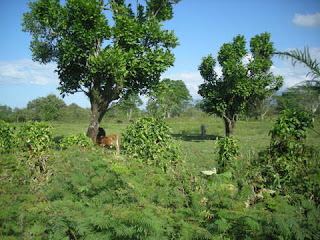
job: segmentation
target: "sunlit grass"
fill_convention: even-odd
[[[217,149],[214,141],[220,137],[224,137],[224,125],[222,119],[211,117],[198,118],[194,117],[192,118],[174,118],[165,120],[170,126],[172,129],[172,135],[180,146],[182,157],[189,166],[198,170],[203,170],[213,168],[218,155],[217,154]],[[270,140],[269,132],[275,121],[271,121],[241,121],[237,122],[234,137],[239,141],[240,149],[240,159],[246,160],[249,158],[254,158],[259,152],[264,150],[269,146]],[[73,124],[57,123],[53,123],[53,133],[55,137],[67,136],[71,134],[86,132],[89,123],[77,123]],[[125,132],[125,130],[129,123],[119,124],[113,119],[105,119],[101,125],[105,130],[107,135],[110,134],[121,134]],[[320,124],[318,119],[314,124],[315,125],[314,130],[308,130],[307,140],[307,144],[311,145],[319,149],[320,145]],[[206,136],[202,138],[200,127],[202,124],[206,124]]]

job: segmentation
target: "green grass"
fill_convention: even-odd
[[[181,118],[165,119],[171,127],[174,139],[180,145],[182,157],[186,164],[179,164],[167,171],[123,155],[117,156],[114,151],[99,147],[55,149],[35,158],[28,157],[27,153],[18,152],[0,155],[0,205],[5,206],[0,212],[0,239],[224,239],[293,239],[295,233],[300,232],[300,239],[306,239],[307,234],[319,232],[319,226],[316,220],[319,219],[318,205],[305,201],[308,205],[300,205],[300,200],[292,201],[293,205],[288,200],[292,196],[272,195],[267,192],[261,195],[252,191],[254,186],[260,186],[259,179],[252,182],[247,176],[253,176],[258,170],[248,163],[248,158],[256,159],[255,155],[268,147],[270,139],[269,132],[273,125],[273,121],[241,121],[237,123],[235,137],[239,142],[241,155],[235,165],[235,171],[206,176],[199,171],[215,168],[218,155],[214,140],[224,137],[224,126],[221,119],[210,117],[202,118]],[[54,138],[86,132],[89,123],[52,123]],[[123,134],[129,123],[119,124],[113,119],[105,119],[101,125],[105,129],[107,134]],[[308,130],[307,143],[319,149],[320,137],[320,122],[316,121],[314,130]],[[207,133],[205,137],[200,136],[200,127],[203,123],[207,126]],[[290,231],[293,225],[296,232]],[[312,172],[309,177],[316,177]]]
[[[218,155],[217,154],[217,148],[215,147],[214,140],[220,137],[224,137],[224,125],[221,119],[212,117],[199,118],[193,117],[191,118],[177,118],[167,119],[166,121],[172,129],[172,134],[180,146],[181,147],[182,157],[190,167],[200,170],[204,170],[213,168]],[[270,140],[269,132],[273,125],[274,121],[239,121],[236,126],[234,137],[239,141],[240,149],[240,158],[244,159],[254,157],[258,152],[262,151],[268,147]],[[68,136],[68,135],[77,133],[86,132],[89,123],[77,123],[73,124],[61,123],[52,123],[53,129],[54,137]],[[125,130],[129,123],[119,124],[118,125],[114,119],[105,119],[101,125],[106,130],[106,134],[122,134]],[[320,145],[320,135],[315,131],[320,132],[320,123],[318,119],[314,124],[315,125],[314,130],[308,130],[307,143],[319,149]],[[200,127],[203,123],[206,125],[207,134],[204,138],[200,134]]]

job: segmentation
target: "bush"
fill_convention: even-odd
[[[25,151],[29,152],[31,156],[35,156],[45,152],[49,150],[53,145],[54,144],[52,138],[52,130],[51,132],[52,127],[48,124],[43,122],[27,122],[21,126],[20,130],[18,134],[19,138],[20,146],[23,151]]]
[[[62,138],[60,141],[60,147],[65,148],[67,148],[73,146],[78,146],[84,148],[88,147],[92,147],[93,145],[93,143],[91,139],[87,137],[84,133],[80,133],[78,134],[70,135],[70,136]]]
[[[122,145],[125,152],[133,157],[138,159],[148,164],[160,166],[165,167],[169,164],[175,164],[180,159],[178,146],[174,143],[172,138],[170,134],[170,130],[169,126],[160,119],[153,118],[149,117],[145,117],[137,120],[134,124],[129,126],[126,131],[123,135],[122,141]]]
[[[16,137],[14,132],[14,128],[10,126],[11,125],[7,123],[2,120],[0,120],[0,153],[5,153],[12,152],[16,147]]]
[[[312,127],[312,117],[304,113],[302,113],[286,110],[281,115],[270,132],[271,138],[270,147],[264,152],[260,153],[260,157],[253,164],[256,170],[261,175],[262,183],[265,187],[280,191],[284,195],[288,195],[301,194],[311,199],[316,202],[319,202],[318,196],[320,189],[319,178],[320,170],[317,151],[313,149],[305,144],[306,134],[306,128]]]
[[[226,171],[236,159],[236,158],[239,154],[239,146],[236,140],[232,137],[226,137],[216,141],[219,150],[218,155],[219,153],[218,162],[218,170],[220,173]]]

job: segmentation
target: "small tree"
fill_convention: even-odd
[[[150,94],[150,98],[147,104],[147,110],[156,116],[166,117],[169,118],[174,115],[178,115],[187,105],[192,98],[185,84],[182,80],[177,80],[163,79],[156,88],[152,90]]]
[[[250,103],[260,99],[264,99],[269,96],[271,92],[275,91],[282,86],[282,77],[276,77],[269,71],[272,64],[271,58],[274,51],[273,44],[270,40],[270,34],[264,33],[253,37],[250,42],[250,48],[252,56],[248,64],[244,64],[243,60],[248,53],[245,47],[246,43],[244,37],[240,35],[235,37],[231,43],[223,44],[218,54],[218,61],[222,68],[222,76],[219,78],[214,68],[216,64],[216,60],[210,55],[203,58],[199,67],[200,75],[204,78],[205,82],[199,86],[199,94],[204,98],[202,107],[205,112],[212,114],[216,114],[224,119],[226,136],[233,135],[235,125],[239,114],[245,111]]]
[[[173,31],[163,30],[161,23],[173,17],[173,5],[180,0],[147,0],[144,5],[138,3],[135,10],[132,4],[126,4],[126,0],[109,0],[106,5],[103,0],[66,0],[64,5],[58,0],[40,0],[29,3],[30,11],[24,14],[23,23],[24,31],[30,32],[33,38],[31,45],[34,60],[41,63],[56,62],[60,83],[60,88],[62,95],[83,92],[89,98],[91,105],[91,119],[87,134],[94,142],[98,132],[99,124],[112,102],[127,94],[134,92],[145,92],[152,86],[157,84],[161,74],[169,67],[173,65],[174,57],[170,50],[177,45],[177,39],[174,35]],[[112,25],[108,23],[108,19],[112,19]]]
[[[132,116],[133,110],[135,110],[136,109],[144,103],[142,101],[138,94],[133,94],[126,97],[127,98],[122,98],[119,103],[119,107],[123,109],[127,112],[127,117],[130,122]]]

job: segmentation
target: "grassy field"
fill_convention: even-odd
[[[270,166],[280,166],[277,162],[266,165],[262,158],[258,159],[256,155],[268,147],[270,139],[268,134],[274,123],[270,121],[241,121],[237,123],[235,135],[240,147],[239,162],[233,159],[230,170],[209,176],[199,171],[210,170],[217,166],[218,151],[214,140],[224,137],[224,126],[221,119],[210,117],[202,118],[176,118],[164,120],[171,126],[173,139],[180,146],[183,163],[163,165],[156,162],[152,163],[123,155],[115,155],[114,150],[109,150],[99,147],[68,146],[64,148],[52,148],[37,155],[19,151],[0,155],[0,205],[5,207],[0,210],[0,239],[191,239],[253,239],[257,240],[282,239],[319,239],[319,195],[319,166],[316,156],[301,162],[291,156],[280,160],[295,164],[287,164],[294,170],[280,178],[282,185],[273,185],[278,183],[277,174]],[[51,122],[54,140],[58,140],[65,136],[86,132],[88,122],[70,124]],[[108,134],[123,134],[130,123],[117,124],[115,119],[105,119],[101,125]],[[308,130],[307,144],[319,149],[320,139],[320,123],[318,119],[313,130]],[[202,123],[206,125],[207,133],[203,138],[199,133]]]
[[[204,118],[177,118],[167,119],[166,121],[172,129],[172,134],[181,148],[183,159],[192,167],[202,170],[213,168],[217,157],[217,150],[214,143],[214,140],[224,136],[224,124],[220,118],[206,117]],[[269,132],[273,125],[274,121],[239,121],[236,126],[235,137],[239,141],[240,149],[240,158],[252,158],[259,152],[267,148],[270,140]],[[88,124],[86,123],[69,124],[61,123],[52,123],[54,136],[58,138],[64,136],[77,133],[86,132]],[[104,120],[101,126],[105,129],[107,134],[122,134],[130,123],[124,122],[124,124],[117,124],[115,119]],[[320,121],[315,121],[313,130],[308,130],[307,143],[318,149],[320,148],[320,135],[316,132],[320,132]],[[202,124],[206,125],[207,134],[204,138],[200,134],[200,127]]]

